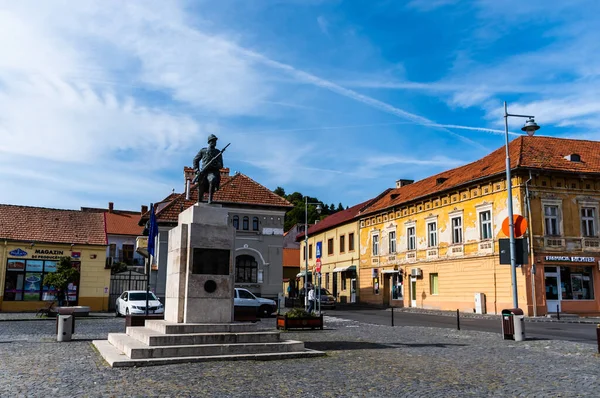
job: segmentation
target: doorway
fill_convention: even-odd
[[[354,278],[355,279],[351,279],[350,294],[350,303],[356,303],[356,279]]]
[[[384,284],[383,289],[384,287],[383,294],[383,303],[386,307],[391,305],[391,293],[390,274],[383,274],[384,281],[383,279]]]
[[[333,296],[337,298],[338,296],[338,272],[333,272],[333,290],[332,292]]]
[[[560,269],[559,267],[544,267],[545,281],[545,293],[548,313],[561,312],[561,298],[562,294],[561,290]]]
[[[411,307],[416,307],[417,305],[417,294],[416,281],[416,277],[411,277],[410,280],[410,291],[411,303]]]

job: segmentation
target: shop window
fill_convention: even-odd
[[[354,251],[354,233],[349,233],[348,238],[348,250],[350,251]]]
[[[402,300],[403,298],[403,275],[400,273],[394,273],[392,276],[392,299],[395,300]]]
[[[437,222],[431,222],[427,224],[428,238],[428,247],[436,247],[437,245]]]
[[[438,275],[437,273],[433,273],[429,275],[430,277],[430,294],[433,295],[438,295]]]
[[[452,243],[454,244],[458,244],[462,243],[463,238],[462,235],[462,217],[455,217],[451,219],[452,229]]]
[[[235,283],[258,283],[258,265],[256,261],[253,256],[247,255],[241,255],[236,258],[236,272]]]
[[[372,255],[375,256],[379,255],[379,235],[373,235],[372,238]]]
[[[479,213],[480,235],[480,240],[487,240],[492,239],[492,228],[491,211],[487,210]]]
[[[42,285],[44,276],[57,270],[57,261],[30,260],[16,259],[8,259],[7,262],[5,278],[5,287],[3,301],[52,301],[56,299],[56,291],[52,288]],[[77,287],[78,283],[69,286],[68,299],[73,302],[77,300]]]
[[[583,207],[581,210],[581,216],[582,230],[583,236],[592,237],[596,236],[595,219],[595,208],[591,207]]]
[[[249,218],[248,216],[244,216],[243,219],[243,227],[242,225],[243,230],[249,230]]]
[[[328,250],[328,255],[333,255],[334,253],[334,243],[333,238],[329,238],[331,239],[328,239],[328,246],[327,244]]]
[[[407,249],[410,251],[416,250],[416,237],[415,228],[416,227],[412,226],[407,228],[407,238],[408,236],[407,243]]]
[[[545,232],[547,236],[560,236],[559,223],[559,207],[555,205],[544,205]]]
[[[562,300],[594,300],[593,277],[593,267],[560,267],[560,275],[562,295]]]
[[[340,248],[339,246],[340,253],[344,253],[345,251],[345,235],[341,235],[343,236],[340,236]]]
[[[237,230],[239,230],[239,216],[235,215],[233,218],[233,227]]]
[[[396,253],[396,233],[395,231],[391,231],[388,235],[389,241],[389,252],[392,253]]]
[[[373,280],[373,294],[378,295],[379,295],[379,279],[378,277],[374,277]]]
[[[259,231],[259,221],[258,217],[253,217],[252,224],[252,230],[255,231]]]

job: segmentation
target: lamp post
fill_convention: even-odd
[[[304,230],[305,238],[305,280],[304,284],[305,310],[309,309],[308,308],[308,258],[309,260],[308,253],[308,205],[316,205],[316,210],[320,215],[322,207],[320,203],[316,202],[308,202],[308,198],[309,197],[305,196],[305,232]]]
[[[506,155],[506,167],[507,193],[508,197],[507,200],[509,227],[509,241],[510,251],[511,273],[513,304],[514,308],[518,308],[518,301],[516,275],[516,253],[515,245],[513,212],[512,191],[512,186],[510,164],[508,129],[508,117],[519,117],[528,119],[521,130],[526,132],[529,136],[533,136],[536,130],[537,130],[541,127],[535,123],[534,116],[513,114],[509,114],[507,110],[507,103],[504,102],[505,141]]]

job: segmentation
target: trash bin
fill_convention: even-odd
[[[58,315],[57,320],[57,341],[60,342],[67,341],[71,341],[71,338],[74,331],[74,319],[73,315]]]
[[[505,309],[501,311],[502,321],[502,330],[504,340],[510,339],[516,341],[521,341],[525,340],[524,314],[522,310],[518,308],[512,309]]]

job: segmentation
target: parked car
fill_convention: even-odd
[[[125,291],[117,298],[115,310],[117,316],[133,314],[146,314],[146,291]],[[164,313],[164,306],[154,294],[153,292],[148,292],[148,314],[160,314]]]
[[[243,307],[256,307],[257,315],[261,316],[266,317],[272,314],[277,311],[277,305],[274,300],[257,297],[254,294],[247,290],[242,288],[235,288],[234,302],[234,306]]]
[[[335,309],[337,302],[336,297],[331,294],[326,288],[321,288],[321,309]],[[304,304],[304,289],[301,289],[299,295],[299,302]],[[316,299],[319,291],[315,288],[315,297]]]

